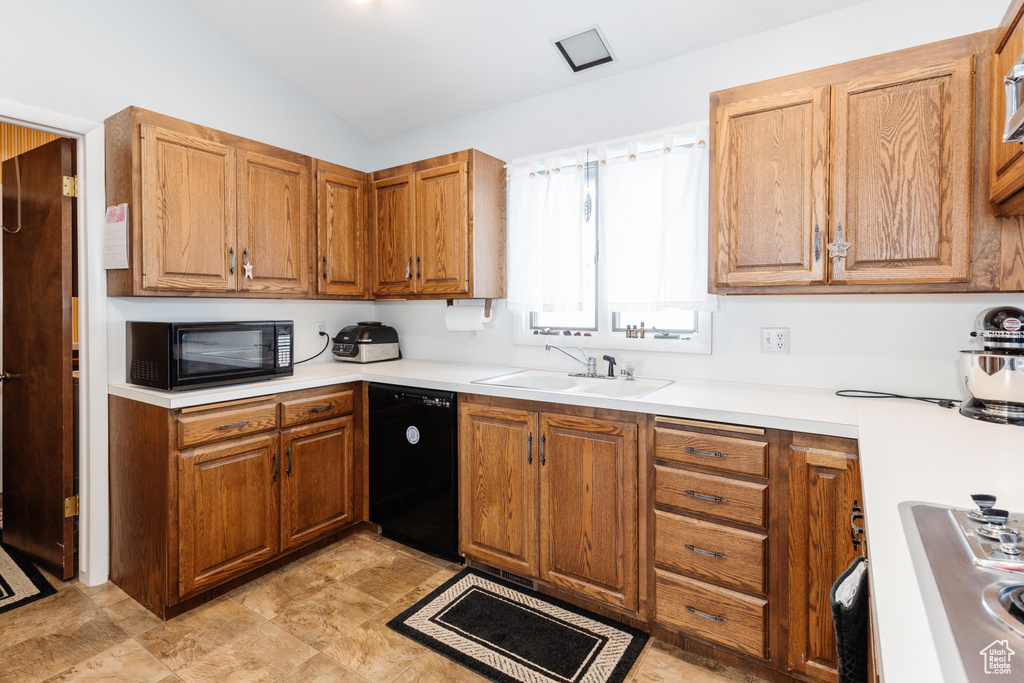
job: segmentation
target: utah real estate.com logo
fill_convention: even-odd
[[[1010,649],[1007,640],[996,640],[980,651],[984,661],[984,673],[998,675],[1007,675],[1011,674],[1011,657],[1016,653]]]

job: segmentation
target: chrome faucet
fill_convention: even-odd
[[[548,350],[555,349],[561,352],[573,360],[587,367],[587,373],[570,373],[570,376],[574,376],[597,377],[596,361],[596,357],[589,355],[583,347],[578,347],[585,360],[578,358],[561,347],[551,344],[546,344],[544,349]]]

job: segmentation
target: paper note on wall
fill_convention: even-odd
[[[106,208],[105,220],[103,264],[104,269],[125,269],[129,267],[128,256],[128,205],[126,203]]]

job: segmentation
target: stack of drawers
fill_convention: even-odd
[[[658,417],[656,425],[655,446],[655,618],[660,624],[765,660],[768,656],[767,639],[768,628],[767,571],[768,549],[768,442],[762,430],[742,428],[733,436],[696,430],[701,429],[730,430],[731,426]]]

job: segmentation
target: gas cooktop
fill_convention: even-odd
[[[995,498],[991,496],[974,496],[980,508],[972,510],[909,502],[899,505],[902,519],[946,681],[991,681],[994,674],[1004,680],[1024,680],[1024,556],[1021,552],[1021,536],[1024,531],[1024,514],[1010,514],[994,508]]]

